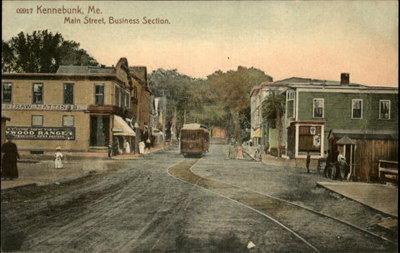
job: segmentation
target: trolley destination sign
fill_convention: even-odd
[[[6,135],[12,135],[14,139],[25,140],[75,140],[75,127],[27,127],[11,126],[6,128]]]

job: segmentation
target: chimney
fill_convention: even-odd
[[[340,84],[343,85],[349,85],[350,81],[350,74],[348,73],[341,73],[341,80]]]

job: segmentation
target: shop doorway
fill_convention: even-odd
[[[109,116],[103,115],[91,115],[90,118],[90,146],[97,146],[101,147],[106,146],[109,144],[109,133],[110,129]]]

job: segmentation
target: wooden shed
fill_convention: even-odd
[[[379,180],[379,160],[392,160],[397,161],[398,143],[397,134],[390,132],[382,132],[376,133],[357,131],[348,131],[332,130],[329,135],[329,149],[333,151],[337,150],[346,157],[346,160],[353,170],[354,174],[353,179],[358,181],[375,182]]]

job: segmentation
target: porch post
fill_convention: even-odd
[[[352,177],[353,171],[353,161],[352,157],[353,155],[353,149],[354,145],[351,144],[350,147],[350,159],[349,164],[350,170],[347,180],[350,181]]]
[[[299,139],[299,126],[297,122],[295,125],[295,158],[298,158],[298,153],[299,149],[298,151]]]
[[[320,156],[323,157],[324,155],[324,137],[325,139],[324,132],[324,125],[321,125],[321,135],[320,146],[321,144],[320,152]]]

